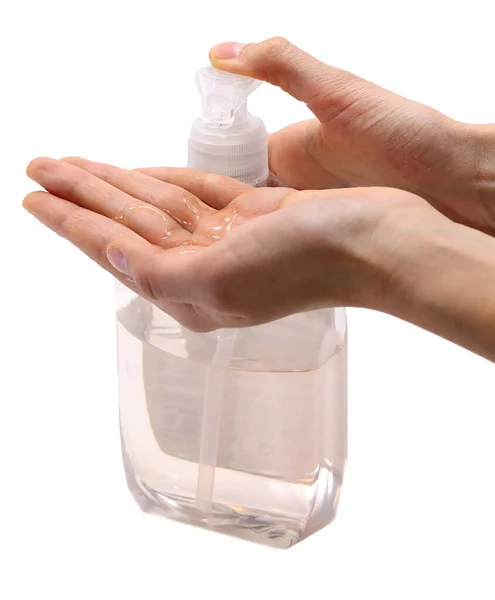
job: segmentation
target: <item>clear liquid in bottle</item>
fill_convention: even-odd
[[[278,547],[288,547],[329,523],[334,517],[346,459],[346,383],[347,379],[345,317],[343,311],[323,310],[294,315],[265,325],[238,330],[229,364],[224,367],[213,366],[218,337],[216,333],[192,334],[147,301],[122,288],[119,293],[118,326],[121,430],[125,468],[129,487],[143,510]],[[206,389],[212,376],[223,384],[217,392],[223,394],[211,509],[206,512],[198,507],[197,500],[202,424]]]

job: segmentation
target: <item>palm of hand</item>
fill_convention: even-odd
[[[291,228],[283,217],[266,222],[262,219],[277,211],[294,191],[287,188],[270,188],[256,189],[229,179],[183,169],[169,169],[129,171],[80,159],[61,160],[39,159],[29,165],[28,174],[48,191],[36,192],[26,198],[24,206],[47,225],[74,243],[131,289],[145,296],[191,329],[205,329],[217,327],[220,321],[225,326],[236,326],[244,323],[243,309],[232,296],[232,282],[241,295],[243,287],[250,290],[245,299],[253,293],[263,269],[263,239],[272,244],[274,236],[285,236],[284,229]],[[117,246],[126,239],[131,246],[130,256],[135,264],[128,274],[109,263],[106,252],[115,240]],[[293,235],[286,243],[295,255]],[[180,185],[174,185],[158,178],[157,174]]]
[[[193,331],[258,324],[296,312],[324,306],[367,305],[366,293],[375,303],[382,284],[378,282],[368,246],[377,228],[397,214],[401,220],[423,218],[424,212],[438,214],[418,197],[388,189],[358,189],[297,192],[289,188],[253,188],[231,179],[186,169],[149,169],[129,171],[80,159],[55,160],[39,158],[28,167],[29,175],[48,191],[31,193],[25,200],[24,206],[46,225],[65,237],[136,293],[145,297]],[[388,244],[387,252],[394,252]]]

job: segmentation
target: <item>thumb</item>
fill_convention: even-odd
[[[210,60],[213,66],[221,70],[262,80],[279,87],[297,99],[305,103],[320,120],[328,120],[343,111],[363,94],[366,89],[377,92],[386,91],[346,71],[327,65],[280,37],[275,37],[259,43],[242,45],[234,42],[221,43],[210,50]]]

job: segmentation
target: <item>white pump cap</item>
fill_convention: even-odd
[[[253,79],[224,72],[211,67],[205,67],[197,72],[196,81],[202,100],[202,116],[193,123],[189,140],[189,151],[188,166],[232,177],[249,185],[261,185],[268,178],[268,133],[262,121],[248,113],[246,103],[248,96],[262,83]]]

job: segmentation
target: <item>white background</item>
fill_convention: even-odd
[[[209,46],[224,40],[255,41],[281,34],[320,58],[439,109],[457,119],[473,122],[495,121],[493,74],[493,11],[491,0],[460,2],[362,0],[336,3],[312,0],[296,3],[268,0],[198,2],[90,0],[79,2],[51,0],[2,1],[0,11],[0,169],[2,188],[0,223],[1,306],[0,453],[0,598],[7,600],[48,598],[52,600],[158,598],[255,598],[416,599],[461,598],[481,600],[495,598],[495,366],[431,335],[387,316],[359,310],[349,310],[350,341],[349,462],[339,516],[334,524],[289,551],[272,550],[141,514],[127,492],[119,454],[113,287],[110,278],[75,249],[44,228],[19,208],[22,199],[33,187],[24,174],[25,165],[35,156],[79,155],[128,167],[184,164],[188,129],[199,108],[193,77],[196,69],[206,63]],[[307,109],[266,85],[252,98],[251,111],[263,117],[271,130],[308,116]]]

